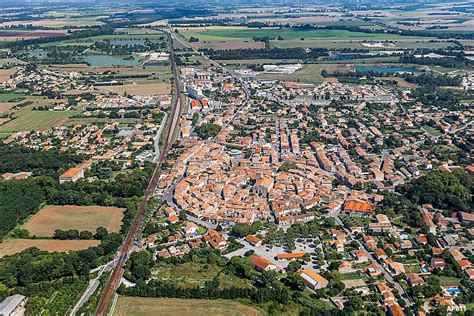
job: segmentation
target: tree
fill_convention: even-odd
[[[97,228],[96,231],[95,236],[94,234],[95,239],[102,240],[107,237],[108,233],[107,229],[101,226]]]
[[[195,127],[195,130],[199,137],[206,139],[214,137],[220,132],[221,128],[219,125],[211,123],[205,123]]]
[[[151,254],[147,250],[143,250],[136,253],[132,254],[130,261],[130,271],[132,276],[137,280],[144,280],[148,279],[151,275],[151,267],[153,263],[153,259]]]
[[[81,231],[79,235],[79,238],[84,240],[88,240],[93,239],[94,235],[91,232],[87,231]]]
[[[473,192],[474,175],[461,171],[454,172],[432,171],[424,176],[414,180],[396,189],[403,193],[415,203],[429,203],[438,208],[454,210],[466,210],[473,209],[474,205],[471,196]]]

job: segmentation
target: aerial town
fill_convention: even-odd
[[[333,7],[306,0],[304,6],[231,2],[231,7],[208,5],[197,11],[187,4],[181,9],[121,1],[116,9],[104,4],[52,4],[24,5],[20,9],[4,4],[8,14],[0,14],[0,273],[0,315],[259,315],[469,315],[474,312],[474,66],[474,45],[470,26],[453,22],[445,16],[456,13],[460,21],[472,21],[474,14],[461,4],[430,4],[416,9],[393,0],[386,4],[342,2]],[[403,10],[424,16],[413,24]]]

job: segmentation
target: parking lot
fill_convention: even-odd
[[[231,258],[235,256],[244,256],[245,253],[250,250],[253,250],[255,254],[268,260],[272,261],[279,269],[286,268],[290,261],[285,260],[279,261],[275,258],[278,254],[287,253],[289,252],[285,248],[280,246],[271,246],[263,245],[256,247],[250,244],[243,239],[237,239],[238,242],[244,246],[244,247],[233,252],[225,255],[227,258]],[[296,243],[296,249],[292,251],[293,253],[302,252],[309,253],[310,255],[314,253],[316,247],[313,243],[314,239],[309,238],[307,239],[298,239]],[[311,262],[313,259],[302,267],[305,269],[313,269],[320,270]],[[317,240],[318,245],[317,247],[321,247]],[[325,269],[325,264],[321,268]]]

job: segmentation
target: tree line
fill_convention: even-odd
[[[281,48],[259,49],[245,49],[225,50],[203,49],[200,50],[210,58],[216,60],[231,60],[254,59],[298,59],[309,60],[316,59],[322,56],[329,56],[328,50],[325,48],[313,48],[307,52],[304,48],[299,47],[297,48],[289,48],[285,49]]]

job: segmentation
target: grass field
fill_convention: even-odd
[[[155,277],[173,281],[180,286],[189,287],[202,286],[206,281],[210,281],[217,275],[219,275],[219,284],[220,288],[236,287],[240,287],[242,288],[251,286],[250,282],[228,274],[220,273],[221,268],[214,265],[207,265],[207,268],[199,263],[188,262],[180,265],[174,265],[170,264],[153,271],[153,276]]]
[[[41,239],[9,239],[0,244],[0,258],[9,255],[15,254],[32,247],[36,247],[42,250],[53,252],[57,251],[62,252],[74,251],[86,249],[93,246],[96,246],[101,242],[97,240],[63,240]]]
[[[340,216],[342,221],[347,225],[351,227],[364,227],[368,225],[371,221],[371,219],[370,218],[358,217],[352,217],[345,215],[344,216]]]
[[[22,228],[27,229],[32,237],[34,235],[41,237],[51,237],[56,229],[68,230],[72,229],[76,229],[80,231],[86,230],[94,233],[97,228],[101,226],[105,227],[110,232],[118,232],[120,228],[124,210],[119,208],[112,207],[90,206],[72,206],[68,205],[62,206],[54,206],[50,205],[45,207],[28,219]]]
[[[23,94],[13,93],[0,93],[0,102],[11,102],[18,101],[25,97]]]
[[[254,38],[262,38],[266,37],[277,38],[280,36],[284,40],[298,40],[302,38],[306,39],[331,39],[336,38],[340,40],[346,40],[350,39],[357,40],[388,40],[415,39],[418,37],[404,37],[394,34],[384,34],[356,32],[352,32],[344,30],[330,30],[326,29],[312,30],[308,30],[300,29],[300,30],[285,28],[287,29],[271,28],[251,28],[236,26],[220,26],[218,27],[206,27],[184,28],[179,30],[181,35],[188,39],[192,36],[197,38],[201,41],[218,41],[241,40],[250,40]]]
[[[100,89],[122,95],[126,92],[129,94],[141,96],[150,95],[168,94],[171,93],[171,84],[155,83],[132,83],[128,84],[113,86],[106,86],[100,87]]]
[[[439,277],[440,281],[440,285],[443,286],[450,286],[459,285],[460,281],[461,280],[455,277],[441,276]]]
[[[160,298],[123,297],[122,297],[119,298],[113,314],[116,316],[146,316],[150,315],[173,316],[177,315],[184,316],[206,316],[210,315],[217,316],[237,315],[246,316],[255,316],[264,315],[263,312],[255,308],[241,304],[237,302],[229,300],[208,300],[186,299]]]
[[[42,130],[46,130],[58,125],[65,124],[68,120],[68,118],[79,113],[79,110],[63,111],[34,111],[31,106],[29,106],[16,111],[14,115],[15,119],[8,122],[0,127],[0,134],[5,134],[10,133],[10,134],[21,131]]]
[[[422,128],[426,131],[433,136],[439,136],[443,133],[438,129],[428,125],[423,125]]]

